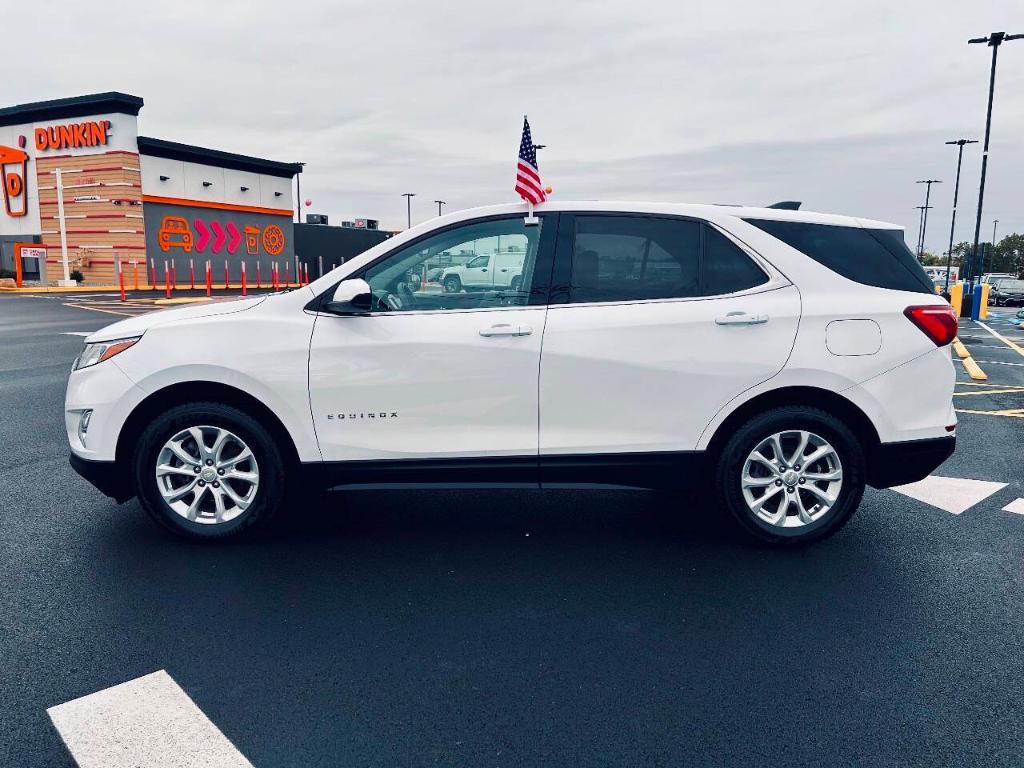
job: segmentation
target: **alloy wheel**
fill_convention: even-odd
[[[155,474],[158,489],[164,501],[176,514],[191,522],[214,525],[231,521],[243,514],[255,500],[260,480],[258,464],[252,450],[239,436],[224,428],[205,425],[186,428],[168,439],[157,455]]]
[[[750,453],[744,463],[741,475],[742,494],[749,510],[760,520],[776,527],[791,528],[809,525],[820,519],[833,508],[843,487],[843,470],[837,451],[829,442],[817,434],[804,430],[790,430],[775,433],[761,441]]]

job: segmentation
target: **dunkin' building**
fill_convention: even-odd
[[[209,259],[220,282],[227,264],[232,280],[238,280],[243,262],[250,277],[259,265],[264,276],[276,262],[283,275],[286,262],[294,272],[293,177],[302,171],[301,164],[255,158],[138,135],[138,116],[144,101],[140,97],[113,92],[0,108],[0,177],[4,199],[0,211],[0,269],[20,273],[24,281],[55,283],[64,278],[61,214],[69,271],[81,271],[85,284],[115,284],[118,261],[130,283],[138,272],[139,286],[148,285],[155,267],[157,282],[163,284],[165,263],[173,263],[179,287],[192,262],[198,282]],[[63,190],[63,207],[58,199],[58,176]]]

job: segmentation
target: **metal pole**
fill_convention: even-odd
[[[433,202],[437,203],[438,207],[438,216],[442,216],[442,206],[447,203],[445,202],[447,201],[440,200],[436,200]]]
[[[914,246],[914,253],[918,254],[918,261],[921,261],[921,229],[925,222],[925,206],[918,206],[918,210],[922,213],[918,213],[918,245]]]
[[[952,251],[954,240],[955,225],[957,212],[959,181],[960,181],[963,150],[965,144],[978,143],[974,140],[961,139],[947,142],[946,144],[958,146],[958,154],[957,171],[954,192],[954,197],[952,211],[949,243],[949,247],[947,253],[947,267],[944,292],[948,294],[951,268]]]
[[[930,189],[932,184],[937,183],[942,183],[940,180],[930,179],[916,181],[919,184],[926,184],[926,198],[923,210],[920,232],[918,255],[919,262],[923,259],[926,231],[928,210],[931,206],[929,205],[930,197]]]
[[[407,198],[407,228],[411,228],[411,197],[417,193],[403,193],[402,196]]]
[[[986,123],[976,220],[976,225],[973,246],[973,252],[977,257],[981,222],[983,210],[983,202],[990,142],[992,112],[993,108],[995,78],[997,62],[997,56],[999,47],[1004,41],[1022,38],[1024,34],[1008,35],[1004,32],[994,32],[985,38],[969,39],[968,44],[986,43],[992,50],[992,55],[986,117]]]
[[[993,224],[993,233],[991,242],[994,249],[996,242],[996,232],[999,221],[998,219],[994,219]]]
[[[56,189],[58,212],[58,218],[61,246],[61,250],[63,270],[63,282],[66,284],[70,283],[68,256],[67,236],[63,194],[62,169],[58,168],[54,172],[56,183]]]

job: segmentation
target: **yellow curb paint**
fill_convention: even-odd
[[[59,287],[55,286],[49,287],[44,286],[40,287],[4,288],[0,288],[0,294],[10,293],[15,294],[59,293],[109,292],[117,292],[121,289],[116,285],[108,286],[91,286]]]
[[[961,361],[964,367],[972,379],[979,381],[986,381],[988,377],[971,357],[967,357]]]
[[[969,357],[970,353],[962,342],[957,338],[953,342],[953,348],[959,358],[963,359]]]

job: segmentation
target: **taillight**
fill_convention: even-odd
[[[950,305],[946,305],[908,306],[904,311],[905,316],[938,346],[944,346],[952,342],[957,335],[958,321],[956,314]]]

